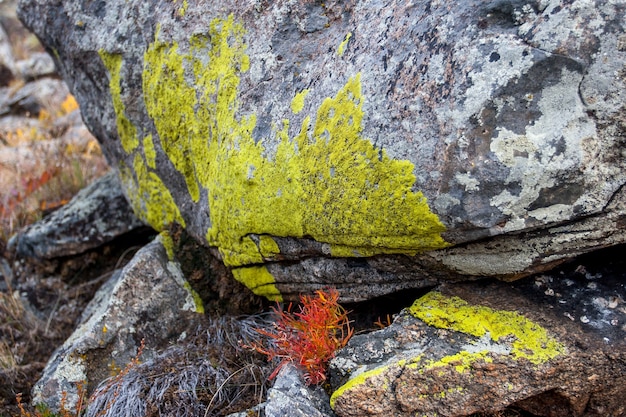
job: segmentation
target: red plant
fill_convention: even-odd
[[[334,356],[336,351],[345,345],[353,333],[346,310],[338,304],[339,294],[336,289],[330,289],[326,291],[320,290],[316,291],[315,296],[300,296],[301,305],[298,312],[292,312],[292,303],[285,310],[279,305],[273,309],[277,317],[272,330],[257,329],[257,332],[269,338],[269,346],[265,347],[258,345],[252,346],[255,350],[266,355],[270,361],[277,357],[282,360],[268,379],[274,378],[281,368],[288,363],[294,363],[304,371],[304,377],[307,384],[318,384],[325,381],[327,364]]]

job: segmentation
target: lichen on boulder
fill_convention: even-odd
[[[446,280],[487,276],[514,279],[547,269],[576,255],[626,241],[622,226],[626,203],[623,149],[626,46],[624,42],[623,4],[592,1],[523,3],[470,1],[459,4],[418,2],[408,5],[403,2],[226,2],[112,1],[82,7],[74,1],[21,0],[19,15],[42,39],[80,103],[85,120],[122,178],[126,194],[137,215],[160,231],[178,222],[199,242],[218,252],[235,277],[257,293],[273,299],[292,298],[325,285],[337,286],[344,300],[362,300],[406,288],[422,287]]]

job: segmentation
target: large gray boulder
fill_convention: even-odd
[[[258,294],[279,299],[327,285],[337,286],[345,300],[360,300],[404,288],[424,286],[455,277],[491,276],[508,279],[543,270],[578,254],[626,241],[624,182],[626,43],[625,2],[520,0],[446,2],[364,1],[328,2],[296,1],[232,1],[210,2],[150,0],[21,0],[18,16],[41,38],[79,102],[86,123],[101,143],[109,161],[117,167],[126,193],[137,215],[160,231],[176,221],[199,241],[216,250],[237,278]]]

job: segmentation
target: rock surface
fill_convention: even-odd
[[[288,365],[283,367],[277,376],[274,384],[268,392],[266,403],[263,409],[266,417],[280,417],[289,415],[295,417],[336,417],[328,405],[329,401],[328,396],[321,386],[306,386],[301,372],[296,369],[293,365]]]
[[[79,192],[70,202],[40,221],[25,228],[12,238],[9,244],[9,249],[15,251],[18,256],[46,259],[76,255],[98,247],[129,232],[145,226],[141,221],[134,216],[122,192],[118,177],[114,172],[110,172]]]
[[[453,275],[516,278],[548,268],[578,254],[626,241],[624,148],[626,73],[625,3],[579,0],[437,2],[433,1],[264,2],[137,1],[20,0],[19,16],[43,41],[78,100],[86,122],[119,172],[134,211],[158,231],[178,222],[200,241],[216,249],[237,278],[258,294],[273,298],[289,297],[327,285],[336,286],[346,301],[363,299],[405,288],[429,285]]]
[[[112,374],[118,373],[137,353],[141,340],[145,338],[149,343],[143,351],[142,359],[150,359],[155,352],[166,347],[171,340],[176,340],[193,322],[203,308],[202,303],[184,279],[177,263],[169,259],[167,253],[172,244],[162,244],[169,239],[162,235],[153,242],[142,248],[124,268],[116,272],[99,290],[84,312],[79,326],[73,334],[55,353],[49,361],[40,379],[33,389],[33,404],[44,403],[58,411],[62,393],[67,393],[67,409],[71,409],[78,400],[78,384],[86,384],[86,388],[91,391],[95,385]]]
[[[562,280],[547,275],[509,285],[498,283],[450,284],[428,293],[399,315],[391,326],[373,333],[354,337],[331,363],[331,380],[334,390],[331,400],[334,410],[341,417],[386,416],[466,416],[477,412],[494,415],[509,406],[517,407],[539,416],[553,417],[604,416],[626,416],[623,398],[626,398],[626,288],[622,280],[583,272]]]

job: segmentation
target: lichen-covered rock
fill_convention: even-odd
[[[113,374],[117,374],[136,355],[141,340],[145,339],[147,344],[142,356],[143,360],[150,359],[156,352],[181,336],[188,328],[192,327],[198,312],[203,312],[202,302],[184,278],[177,262],[171,258],[172,243],[166,235],[161,235],[153,242],[142,248],[124,268],[116,272],[98,291],[83,313],[79,327],[51,357],[40,379],[33,389],[33,404],[44,403],[54,410],[59,410],[62,393],[67,395],[66,409],[72,409],[77,402],[80,385],[87,390],[93,390],[98,383]]]
[[[427,285],[452,275],[513,278],[544,269],[576,254],[625,241],[626,173],[624,159],[626,50],[625,3],[579,0],[433,2],[375,1],[318,2],[310,1],[147,1],[21,0],[19,15],[48,48],[79,102],[87,125],[101,142],[109,160],[116,165],[135,213],[158,230],[178,222],[200,241],[216,249],[237,278],[257,293],[272,298],[287,297],[326,285],[337,286],[346,301],[361,299],[404,288]]]
[[[626,396],[626,311],[624,286],[583,279],[567,279],[567,284],[553,283],[550,276],[512,287],[494,283],[482,285],[447,285],[420,298],[387,328],[370,334],[355,336],[331,363],[331,381],[334,391],[330,400],[335,412],[341,417],[386,416],[467,416],[477,412],[492,414],[512,405],[545,417],[620,416],[626,413],[623,400]],[[538,302],[542,297],[554,299],[554,303],[542,301],[540,309]],[[587,312],[580,315],[581,306],[586,306]]]

